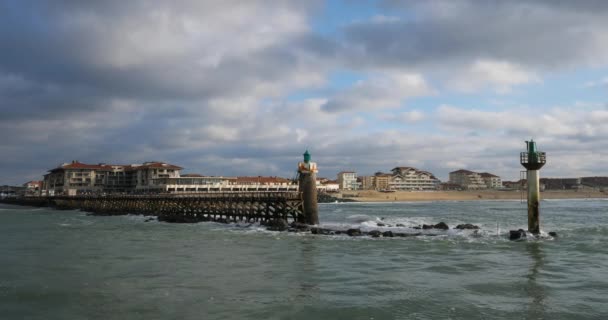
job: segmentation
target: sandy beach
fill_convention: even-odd
[[[399,191],[387,193],[369,190],[362,190],[355,192],[345,192],[342,197],[354,200],[360,202],[383,202],[406,201],[447,201],[470,200],[513,200],[526,199],[527,194],[519,191],[502,191],[492,190],[470,191]],[[541,193],[541,199],[562,199],[601,198],[608,198],[608,194],[603,192],[595,191],[545,191]]]

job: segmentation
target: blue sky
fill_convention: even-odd
[[[0,132],[0,184],[17,184],[41,177],[48,169],[73,160],[124,164],[163,160],[185,167],[185,171],[211,175],[267,175],[292,176],[303,151],[309,147],[322,175],[331,178],[340,170],[356,170],[360,176],[407,165],[430,171],[445,181],[450,171],[465,169],[492,172],[506,180],[519,178],[518,154],[525,146],[524,141],[534,137],[549,159],[541,175],[555,177],[608,175],[603,160],[608,157],[608,95],[608,5],[601,1],[554,1],[544,0],[484,1],[465,0],[294,1],[135,1],[131,2],[15,1],[0,1]]]

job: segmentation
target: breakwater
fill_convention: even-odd
[[[13,198],[3,199],[2,203],[40,207],[49,207],[61,210],[71,210],[78,209],[97,215],[125,215],[129,214],[155,216],[161,221],[172,222],[190,222],[213,221],[231,222],[235,221],[258,222],[264,223],[277,220],[297,222],[305,222],[301,193],[296,192],[230,192],[226,193],[203,193],[172,195],[168,194],[158,195],[123,195],[101,196],[68,196],[20,198]]]

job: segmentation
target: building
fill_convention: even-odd
[[[340,190],[357,190],[358,188],[357,176],[356,172],[352,171],[342,171],[337,174],[337,178]]]
[[[391,170],[392,174],[388,183],[388,189],[393,190],[437,190],[439,186],[440,182],[432,173],[411,167],[397,167]]]
[[[24,194],[26,196],[37,196],[41,195],[41,193],[43,185],[43,181],[30,181],[23,184],[24,189],[25,187]]]
[[[484,172],[480,174],[487,188],[492,189],[499,189],[503,188],[503,186],[502,181],[500,177],[490,173]]]
[[[392,175],[390,174],[380,172],[376,172],[374,176],[374,182],[373,182],[375,191],[376,190],[388,190]]]
[[[371,190],[375,189],[374,184],[374,176],[361,176],[357,178],[359,182],[362,190]]]
[[[298,186],[290,180],[278,177],[226,177],[204,176],[196,174],[190,174],[179,177],[166,177],[154,179],[153,183],[157,188],[150,191],[160,192],[173,193],[190,192],[218,192],[241,191],[298,191]]]
[[[486,189],[487,187],[486,183],[482,177],[480,173],[474,172],[469,170],[462,169],[455,171],[449,173],[449,183],[451,184],[460,185],[463,189],[467,190],[471,190]]]
[[[76,161],[70,163],[65,163],[56,168],[49,170],[48,174],[44,175],[43,186],[43,194],[48,195],[57,195],[62,194],[69,195],[98,193],[137,192],[145,192],[161,188],[153,180],[160,178],[174,178],[179,177],[181,167],[161,162],[148,162],[141,164],[123,165],[95,164],[87,164]]]
[[[318,191],[323,192],[339,192],[339,184],[337,180],[330,180],[326,178],[317,178],[316,185]]]

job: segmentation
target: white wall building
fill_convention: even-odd
[[[502,183],[501,178],[497,176],[486,172],[482,173],[474,172],[469,170],[461,169],[449,173],[449,182],[453,184],[459,185],[465,189],[472,190],[485,189],[490,188],[495,189],[502,188]]]
[[[437,190],[440,182],[432,173],[411,167],[397,167],[391,170],[392,174],[388,183],[388,188],[392,190]]]
[[[352,171],[342,171],[337,174],[339,189],[342,190],[358,190],[357,176],[356,172]]]

